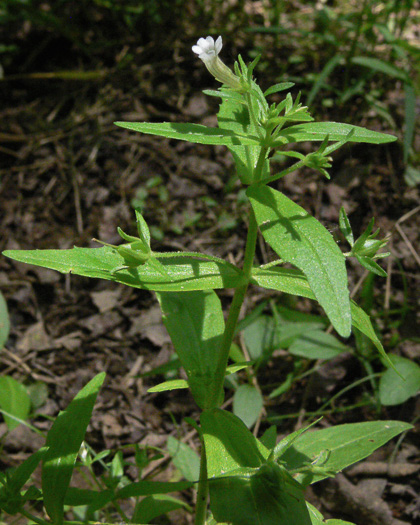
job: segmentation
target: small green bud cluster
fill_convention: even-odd
[[[383,258],[389,256],[391,252],[378,253],[387,243],[390,238],[377,239],[380,229],[372,233],[374,222],[374,218],[371,219],[366,229],[359,238],[355,241],[348,217],[344,209],[342,207],[340,211],[339,223],[340,229],[351,247],[351,251],[344,255],[349,256],[354,256],[363,267],[376,274],[382,276],[387,276],[386,272],[375,262],[375,259]]]

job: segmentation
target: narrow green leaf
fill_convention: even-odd
[[[293,82],[284,82],[273,85],[264,92],[264,96],[268,96],[275,93],[283,91],[289,89],[295,85]]]
[[[418,394],[420,390],[420,366],[413,361],[393,354],[391,358],[396,370],[388,369],[382,376],[379,383],[379,392],[381,403],[388,406],[397,405],[403,403],[408,399]]]
[[[339,214],[339,224],[340,230],[346,239],[350,246],[353,246],[354,242],[354,238],[351,226],[346,212],[344,208],[345,207],[341,207]]]
[[[188,388],[188,382],[185,380],[180,379],[176,379],[174,380],[170,380],[166,381],[148,389],[147,392],[149,393],[153,393],[174,390],[179,389],[183,389]]]
[[[380,355],[384,360],[386,364],[392,368],[394,368],[394,365],[386,353],[380,341],[377,336],[375,331],[373,327],[369,316],[364,311],[361,307],[359,307],[352,299],[351,303],[352,325],[370,339],[376,347]]]
[[[351,62],[357,65],[365,67],[385,74],[388,76],[401,80],[406,83],[410,82],[410,78],[407,72],[397,67],[382,60],[377,58],[367,57],[352,57]]]
[[[0,376],[0,408],[10,415],[3,414],[4,419],[9,429],[12,430],[21,424],[15,419],[12,416],[25,421],[28,418],[30,410],[30,398],[25,387],[11,376]]]
[[[318,76],[307,98],[306,105],[311,106],[313,101],[318,93],[324,86],[326,80],[336,67],[341,62],[343,58],[341,54],[336,54],[327,62],[321,72]]]
[[[229,146],[236,145],[238,146],[250,144],[259,144],[258,138],[237,134],[227,129],[212,128],[201,125],[188,123],[169,123],[171,122],[156,123],[140,122],[142,123],[119,122],[115,122],[115,125],[128,129],[146,134],[150,134],[168,138],[187,141],[193,143],[212,145],[224,145]]]
[[[255,186],[248,188],[247,193],[250,200],[260,229],[266,241],[284,261],[290,262],[304,273],[313,292],[326,313],[337,332],[344,337],[349,337],[351,329],[351,320],[349,295],[345,265],[345,258],[329,231],[310,215],[305,210],[278,191],[266,186]]]
[[[210,398],[211,386],[213,382],[217,364],[217,358],[224,331],[224,319],[220,301],[215,292],[211,290],[178,293],[168,292],[159,292],[157,296],[162,310],[164,323],[168,331],[177,353],[187,374],[188,380],[192,394],[197,404],[202,408],[206,408]]]
[[[240,273],[227,263],[200,260],[195,257],[184,257],[162,258],[160,262],[165,270],[166,274],[158,271],[148,262],[135,268],[126,269],[113,273],[115,269],[125,265],[124,259],[112,248],[106,246],[101,248],[76,248],[64,250],[8,250],[2,254],[17,261],[56,270],[62,273],[72,273],[78,275],[114,281],[132,287],[156,291],[188,291],[237,287],[241,279]]]
[[[19,492],[30,477],[38,465],[45,455],[47,451],[47,447],[43,447],[31,455],[22,463],[15,469],[14,469],[10,475],[8,486],[11,492]]]
[[[371,272],[382,277],[386,277],[387,273],[370,257],[361,255],[355,253],[355,257],[360,264],[365,268]]]
[[[378,144],[387,143],[395,141],[398,137],[391,135],[373,131],[349,124],[333,122],[312,122],[291,126],[283,129],[278,136],[286,138],[288,142],[323,141],[328,134],[330,141],[339,141],[345,139],[350,131],[354,130],[353,135],[349,138],[349,142],[357,142]]]
[[[233,413],[243,421],[248,428],[252,427],[257,420],[263,407],[263,399],[259,390],[256,389],[255,386],[245,384],[240,386],[235,392],[233,400]]]
[[[114,500],[115,494],[113,490],[108,490],[98,491],[69,487],[65,495],[64,504],[74,507],[80,506],[89,505],[91,512],[95,510],[103,508],[108,503]]]
[[[49,448],[42,462],[42,488],[45,508],[54,525],[61,525],[63,521],[63,508],[65,496],[70,482],[75,462],[89,422],[97,395],[105,377],[105,373],[100,373],[91,380],[75,397],[65,410],[59,413],[48,434],[46,444]]]
[[[375,421],[371,422],[340,425],[305,433],[292,444],[281,457],[289,470],[297,469],[316,459],[321,453],[327,450],[330,454],[327,460],[321,467],[337,472],[354,463],[363,459],[394,437],[406,430],[413,428],[410,424],[398,421]],[[315,482],[325,478],[327,474],[311,473],[297,475],[297,481],[306,484]]]

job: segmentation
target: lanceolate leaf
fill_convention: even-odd
[[[105,377],[105,373],[100,373],[91,380],[75,397],[65,410],[58,415],[48,434],[46,444],[49,448],[43,460],[42,471],[42,486],[45,509],[55,525],[60,525],[63,521],[63,510],[64,500],[71,478],[75,462],[89,422],[97,395]]]
[[[114,269],[124,266],[124,259],[112,248],[106,246],[101,248],[76,248],[64,250],[9,250],[2,253],[4,255],[18,261],[48,268],[64,273],[72,273],[78,275],[109,280],[138,288],[157,291],[186,291],[237,287],[241,278],[240,273],[227,263],[208,261],[203,261],[193,257],[184,257],[164,258],[160,261],[166,270],[167,276],[157,271],[149,262],[134,268],[126,269],[113,273]]]
[[[413,427],[409,423],[397,421],[375,421],[359,423],[339,425],[315,431],[309,431],[301,435],[285,453],[281,456],[281,460],[285,462],[288,470],[298,469],[317,459],[322,452],[329,451],[329,457],[322,465],[323,468],[337,472],[352,464],[363,459],[394,437]],[[315,482],[325,478],[327,473],[310,473],[300,474],[296,477],[297,481],[306,484]]]
[[[168,138],[182,140],[194,143],[213,145],[227,145],[225,146],[252,144],[259,144],[258,138],[237,134],[232,131],[225,129],[207,127],[202,125],[187,123],[172,123],[168,122],[158,123],[153,123],[143,122],[139,123],[121,122],[115,122],[115,125],[128,129],[146,134],[150,134]]]
[[[285,128],[279,133],[279,137],[284,137],[289,142],[322,141],[328,135],[330,141],[340,141],[347,137],[350,131],[354,130],[353,134],[349,137],[349,142],[360,142],[378,144],[387,143],[395,141],[397,137],[391,135],[373,131],[349,124],[333,122],[312,122],[292,126]]]
[[[281,193],[267,186],[254,186],[247,189],[247,193],[253,207],[258,225],[266,241],[284,261],[289,262],[300,269],[306,275],[308,282],[318,301],[324,309],[337,332],[344,337],[349,337],[351,329],[350,303],[345,264],[345,258],[329,231],[298,205]]]
[[[178,293],[168,292],[161,292],[157,294],[163,315],[163,319],[176,351],[187,374],[190,388],[197,404],[202,408],[207,408],[208,400],[217,364],[217,357],[225,327],[223,314],[220,301],[215,292],[211,290]]]

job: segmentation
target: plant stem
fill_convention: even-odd
[[[202,439],[201,453],[200,466],[200,474],[197,495],[197,499],[196,512],[195,516],[194,525],[204,525],[205,523],[207,509],[208,491],[207,466],[207,461],[205,447]]]
[[[223,401],[223,386],[230,348],[235,334],[237,322],[239,317],[244,298],[250,281],[255,252],[258,228],[253,210],[252,209],[249,216],[250,220],[247,237],[244,261],[243,270],[244,283],[240,286],[236,288],[229,311],[221,346],[219,353],[215,376],[210,397],[210,409],[221,405]]]

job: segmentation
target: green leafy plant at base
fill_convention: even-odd
[[[121,127],[144,133],[202,144],[227,146],[234,157],[238,176],[245,187],[249,202],[248,229],[243,265],[236,266],[218,257],[196,252],[156,252],[152,250],[150,230],[140,211],[136,209],[137,237],[118,230],[124,244],[64,250],[5,251],[4,255],[18,261],[94,278],[100,278],[156,292],[165,324],[188,379],[171,381],[155,387],[155,391],[188,387],[201,410],[200,423],[191,421],[201,440],[199,475],[190,470],[186,482],[158,482],[145,479],[121,484],[123,465],[118,454],[112,462],[113,476],[101,490],[76,489],[69,486],[75,463],[104,374],[99,374],[86,385],[64,412],[60,413],[49,432],[45,447],[31,456],[21,465],[1,477],[0,508],[11,514],[21,513],[39,524],[63,524],[65,506],[88,506],[91,513],[112,504],[124,522],[146,523],[171,510],[189,506],[167,494],[195,486],[197,490],[195,525],[207,523],[305,525],[326,523],[321,514],[304,500],[304,489],[308,484],[333,476],[347,466],[364,458],[376,449],[412,426],[402,421],[381,421],[343,425],[317,430],[306,427],[277,442],[272,430],[261,439],[256,438],[238,416],[220,408],[224,400],[225,374],[250,365],[243,362],[227,367],[243,302],[249,287],[253,285],[318,301],[339,336],[348,337],[353,327],[370,339],[384,361],[393,367],[374,331],[368,315],[349,297],[345,257],[326,228],[290,198],[269,185],[300,167],[308,166],[327,176],[332,152],[348,142],[385,143],[393,141],[395,137],[347,124],[332,122],[314,122],[307,107],[288,93],[280,104],[269,103],[268,96],[291,88],[291,83],[277,84],[263,93],[252,75],[258,59],[247,66],[239,55],[234,73],[218,58],[223,42],[207,37],[193,47],[210,72],[224,86],[207,94],[221,98],[217,129],[187,123],[116,123]],[[373,271],[377,265],[373,261],[384,242],[378,241],[371,227],[355,243],[346,216],[342,214],[340,226],[345,230],[352,249],[348,254]],[[254,263],[258,231],[276,254],[276,260],[262,266]],[[288,168],[274,175],[270,170],[271,153],[276,150],[296,160]],[[226,320],[215,289],[234,288],[234,294]],[[320,142],[318,150],[305,156],[289,146],[304,141]],[[40,461],[42,465],[42,488],[23,488]],[[27,509],[28,503],[42,501],[50,521],[33,516]],[[125,515],[118,501],[132,497],[140,499],[131,518]],[[168,447],[182,450],[178,460],[191,455],[172,441]]]

